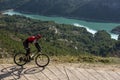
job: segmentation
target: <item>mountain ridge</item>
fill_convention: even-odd
[[[103,1],[99,0],[63,0],[65,1],[61,0],[56,0],[58,1],[50,0],[25,0],[23,1],[18,1],[16,4],[15,3],[13,7],[12,6],[8,7],[10,6],[7,7],[12,8],[18,11],[30,13],[43,15],[50,16],[60,16],[72,18],[88,20],[99,21],[105,21],[112,22],[112,21],[116,22],[120,22],[120,16],[119,18],[120,10],[119,12],[120,8],[120,5],[119,7],[120,1],[118,0],[101,0]],[[4,1],[4,3],[7,3],[6,6],[9,5],[11,5],[10,1],[13,1],[14,4],[15,1],[16,0],[11,0],[7,2]],[[3,2],[1,2],[1,6],[0,6],[1,8],[6,5],[2,5]],[[15,5],[15,9],[14,7]]]

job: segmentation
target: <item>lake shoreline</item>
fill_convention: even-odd
[[[116,39],[118,39],[118,35],[113,33],[111,33],[111,30],[117,26],[120,25],[120,24],[116,23],[109,23],[95,22],[90,22],[82,20],[72,19],[73,18],[60,17],[56,16],[50,17],[36,14],[28,13],[28,14],[24,12],[16,11],[12,9],[11,9],[4,11],[3,15],[4,14],[13,15],[20,15],[34,19],[45,21],[54,21],[55,23],[62,24],[69,24],[74,25],[75,24],[80,25],[76,27],[86,27],[84,28],[88,29],[88,33],[90,30],[90,34],[92,30],[92,35],[93,33],[94,35],[93,31],[94,32],[101,30],[105,30],[109,33],[111,34],[111,38],[118,40]]]
[[[91,22],[104,23],[118,23],[119,25],[120,21],[113,21],[109,20],[111,21],[103,20],[95,19],[83,18],[73,17],[67,16],[53,15],[49,15],[39,14],[31,12],[22,11],[13,9],[7,9],[9,10],[0,11],[1,15],[2,14],[8,11],[8,12],[11,11],[19,12],[19,13],[33,15],[39,15],[49,17],[61,17],[65,18],[70,19],[82,20],[87,22]]]
[[[69,19],[84,20],[82,21],[91,22],[104,23],[116,23],[120,24],[120,21],[114,21],[108,20],[110,21],[106,20],[102,20],[96,19],[82,18],[74,17],[70,16],[72,17],[68,16],[65,16],[61,15],[63,16],[57,15],[46,15],[38,13],[38,14],[37,13],[24,11],[13,9],[9,9],[1,11],[0,12],[2,14],[8,11],[13,11],[25,14],[34,15],[38,15],[49,17],[63,17]]]
[[[74,17],[70,16],[72,17],[68,16],[65,16],[61,15],[63,16],[57,15],[46,15],[38,13],[38,14],[37,13],[24,11],[17,10],[11,9],[13,10],[20,13],[34,15],[39,15],[43,16],[52,17],[63,17],[69,19],[84,20],[82,21],[91,22],[104,23],[120,23],[120,21],[114,21],[108,20],[110,21],[106,20],[102,20],[96,19],[82,18]]]

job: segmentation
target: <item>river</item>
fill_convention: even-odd
[[[90,22],[82,20],[70,19],[62,17],[50,17],[38,15],[21,13],[13,10],[8,10],[6,11],[2,14],[15,15],[20,15],[28,17],[34,19],[36,19],[44,21],[53,21],[60,24],[70,24],[74,25],[78,27],[85,27],[87,30],[88,31],[93,34],[94,34],[99,30],[105,30],[112,36],[110,37],[117,40],[118,39],[118,35],[111,33],[110,31],[117,26],[120,25],[120,23],[108,23],[104,22],[106,23],[102,22]]]

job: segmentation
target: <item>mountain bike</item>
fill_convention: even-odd
[[[14,63],[18,65],[18,66],[22,66],[31,61],[31,60],[35,60],[35,64],[36,62],[37,66],[42,67],[44,67],[48,65],[50,61],[50,59],[48,55],[46,54],[41,53],[43,52],[34,52],[30,53],[29,58],[27,58],[29,57],[24,54],[26,53],[18,53],[14,55]]]

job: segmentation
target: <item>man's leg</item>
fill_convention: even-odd
[[[26,57],[29,62],[30,59],[30,50],[29,45],[27,41],[25,41],[24,40],[23,45],[26,51]]]

